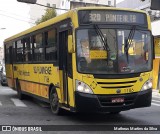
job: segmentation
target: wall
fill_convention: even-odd
[[[70,0],[73,1],[79,2],[90,3],[99,4],[104,5],[108,5],[108,3],[110,3],[112,4],[108,6],[115,6],[115,4],[116,0]],[[60,8],[66,9],[70,9],[70,2],[67,0],[59,0],[61,1],[60,4]],[[63,10],[62,10],[58,12],[61,14],[67,12]]]
[[[150,0],[146,0],[143,2],[139,0],[125,0],[121,2],[116,5],[116,7],[130,8],[135,9],[142,9],[146,8],[150,6]]]
[[[159,35],[160,35],[160,20],[158,20],[153,22],[152,23],[152,33],[154,36]]]

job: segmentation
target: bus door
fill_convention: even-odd
[[[69,106],[69,90],[67,90],[71,87],[68,85],[72,85],[72,79],[69,78],[70,76],[71,69],[72,67],[71,68],[72,64],[71,66],[72,57],[68,52],[68,36],[69,30],[67,30],[65,31],[59,32],[59,62],[60,78],[60,86],[62,98],[62,103],[66,105],[67,106]],[[71,84],[68,84],[69,83]]]

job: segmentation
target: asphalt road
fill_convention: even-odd
[[[8,87],[4,87],[0,86],[0,125],[69,125],[73,127],[75,126],[73,125],[83,125],[83,128],[85,125],[113,125],[111,126],[120,125],[160,125],[160,97],[155,95],[153,95],[152,106],[147,108],[140,108],[122,112],[118,115],[104,114],[82,114],[66,113],[65,115],[61,116],[53,115],[48,104],[40,102],[39,101],[29,97],[27,100],[24,100],[20,101],[17,97],[16,92],[11,89]],[[138,131],[130,132],[121,131],[119,132],[112,131],[104,132],[97,130],[99,132],[93,131],[94,132],[88,131],[77,131],[78,134],[79,133],[111,133],[111,134],[118,133],[132,133],[136,134],[143,133],[147,134],[148,133],[160,133],[155,131],[149,132]],[[66,132],[71,134],[76,132],[76,130],[73,128],[75,131]],[[54,133],[65,133],[67,133],[63,131],[55,132],[54,130]],[[53,133],[53,132],[47,132],[49,133]],[[99,129],[98,126],[97,129]],[[96,130],[96,126],[95,127]]]

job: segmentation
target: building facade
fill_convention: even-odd
[[[147,0],[143,1],[139,0],[125,0],[121,2],[116,5],[118,7],[128,8],[137,9],[147,9],[151,6],[150,5],[151,0]]]
[[[60,4],[60,8],[66,9],[70,10],[68,9],[73,9],[75,7],[80,7],[81,5],[84,6],[89,6],[89,4],[93,6],[94,6],[94,4],[98,5],[107,6],[114,6],[112,7],[116,6],[116,0],[59,0],[61,1]],[[59,14],[66,13],[64,12],[66,11],[63,10],[59,11]],[[77,4],[79,1],[79,5]],[[83,4],[84,3],[86,4]]]
[[[47,6],[53,7],[60,8],[60,9],[56,9],[57,15],[59,15],[65,13],[66,11],[71,9],[71,6],[73,9],[74,5],[77,5],[77,3],[81,3],[96,4],[107,6],[116,6],[116,0],[37,0],[37,3],[40,4]],[[30,10],[29,12],[30,16],[30,20],[34,21],[34,22],[40,18],[41,18],[42,15],[44,15],[46,8],[46,7],[41,6],[33,4],[30,4]],[[67,9],[67,10],[59,10],[61,9]],[[32,24],[31,26],[33,26]]]

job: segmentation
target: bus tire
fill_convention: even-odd
[[[21,90],[20,84],[18,80],[17,79],[16,84],[17,95],[20,100],[23,100],[25,97]]]
[[[59,100],[58,95],[55,89],[54,88],[53,86],[50,92],[49,98],[51,110],[53,114],[60,115],[62,114],[62,110],[59,105]]]
[[[1,81],[1,85],[4,86],[6,85]]]
[[[121,111],[118,111],[114,112],[110,112],[110,114],[114,115],[118,115]]]

